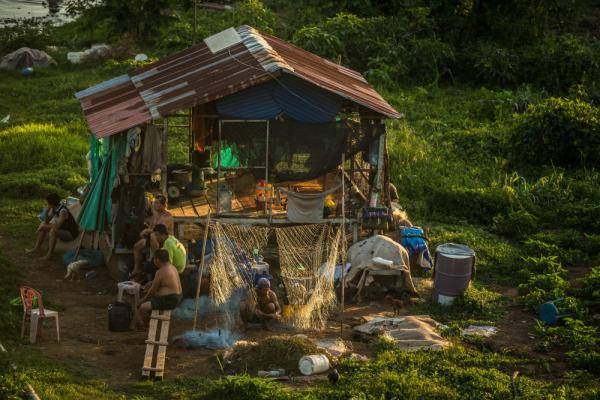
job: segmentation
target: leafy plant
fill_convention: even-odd
[[[554,164],[572,167],[587,165],[591,166],[600,165],[600,109],[578,100],[572,100],[561,98],[549,98],[536,105],[529,106],[524,115],[518,117],[512,139],[513,143],[513,160],[537,164]]]

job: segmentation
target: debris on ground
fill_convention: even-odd
[[[490,337],[494,335],[498,332],[497,328],[493,326],[486,326],[470,325],[461,331],[462,336],[473,336],[486,337]]]
[[[236,343],[236,337],[229,330],[223,329],[215,329],[208,331],[188,331],[181,335],[173,338],[173,345],[184,348],[205,348],[213,350],[228,348],[232,346]]]
[[[349,351],[348,345],[340,338],[327,338],[321,339],[316,341],[317,348],[327,351],[331,356],[338,357],[345,353]]]
[[[226,372],[255,374],[260,370],[267,371],[282,368],[286,371],[298,374],[298,363],[301,358],[308,354],[318,354],[323,353],[314,343],[309,340],[301,339],[293,337],[277,336],[271,336],[257,343],[255,342],[238,341],[232,349],[224,354],[225,368]]]
[[[84,61],[89,57],[100,57],[106,55],[110,50],[110,46],[103,44],[94,44],[89,48],[83,51],[79,52],[67,52],[67,60],[74,64],[78,64]]]
[[[369,357],[356,353],[352,353],[348,355],[347,358],[351,360],[360,361],[364,362],[369,361]]]
[[[380,317],[374,318],[365,324],[354,327],[353,332],[355,339],[365,341],[369,341],[381,337],[388,339],[396,343],[401,350],[413,351],[420,349],[425,349],[440,350],[450,346],[451,343],[443,339],[438,332],[439,328],[439,324],[429,316],[405,316],[403,317],[390,318]]]

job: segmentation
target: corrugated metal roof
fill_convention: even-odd
[[[272,36],[263,34],[248,26],[242,26],[236,29],[242,41],[213,53],[204,42],[130,73],[99,84],[76,94],[81,103],[92,132],[98,137],[108,136],[122,131],[149,120],[163,117],[181,109],[213,101],[247,88],[275,78],[283,73],[289,73],[387,117],[396,118],[400,116],[366,81],[358,72],[333,63]]]

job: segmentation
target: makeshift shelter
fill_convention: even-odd
[[[159,190],[181,201],[171,210],[178,220],[199,220],[211,209],[215,218],[229,218],[229,222],[241,222],[257,224],[290,223],[286,216],[286,193],[321,193],[340,187],[342,158],[346,159],[344,174],[347,192],[346,201],[353,201],[360,206],[378,206],[390,200],[385,191],[385,119],[401,116],[358,73],[247,26],[231,28],[205,39],[202,43],[134,71],[99,84],[76,94],[95,138],[101,140],[119,136],[126,140],[125,161],[121,161],[121,173],[103,181],[102,185],[116,188],[114,180],[145,187],[146,191]],[[167,144],[170,118],[183,115],[188,118],[189,140],[189,164],[178,170],[167,166]],[[146,151],[160,146],[158,168],[143,169]],[[339,223],[341,191],[333,190],[331,217]],[[118,202],[114,192],[99,189],[105,202]],[[348,222],[358,215],[355,207],[348,207]],[[148,131],[154,136],[155,145],[148,146]]]
[[[27,67],[40,68],[46,68],[57,63],[53,58],[43,51],[26,47],[23,47],[15,51],[6,55],[0,59],[0,69],[9,70],[19,70]]]
[[[86,228],[104,232],[106,252],[122,251],[133,245],[144,217],[146,192],[161,192],[169,195],[169,209],[178,225],[176,236],[184,224],[203,222],[210,211],[215,229],[226,235],[220,224],[271,227],[323,223],[352,226],[357,237],[359,219],[371,216],[385,224],[392,215],[382,210],[389,202],[385,141],[385,119],[401,117],[367,82],[359,73],[310,53],[282,40],[245,25],[220,32],[185,50],[77,93],[96,145],[98,141],[109,150],[103,157],[92,154],[93,169],[90,193],[84,203],[81,220]],[[169,165],[167,155],[173,129],[186,129],[187,164]],[[227,264],[241,260],[236,248],[244,249],[246,256],[261,246],[245,249],[244,237],[217,243],[216,258],[220,248],[231,248]],[[312,270],[294,277],[298,280],[318,280],[316,271],[325,259],[336,260],[330,247],[322,252],[304,263],[316,266]],[[316,237],[327,237],[318,229],[308,229],[303,243],[309,247]],[[359,214],[364,207],[378,209],[375,213]],[[322,291],[332,289],[323,282]],[[246,281],[242,273],[238,281]]]

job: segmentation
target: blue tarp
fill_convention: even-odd
[[[299,122],[308,123],[321,123],[333,121],[340,109],[344,99],[341,97],[319,88],[307,82],[291,76],[284,76],[272,81],[239,92],[217,101],[217,109],[220,114],[235,118],[246,119],[272,119],[282,113]]]

